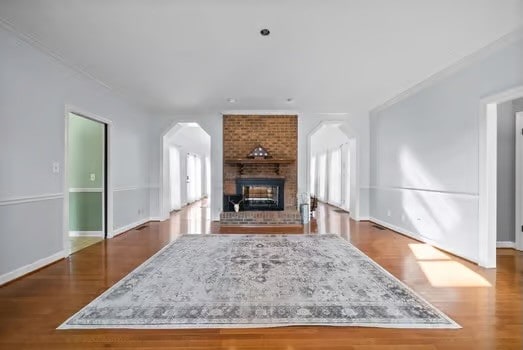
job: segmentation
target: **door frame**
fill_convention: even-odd
[[[63,246],[66,256],[70,255],[69,224],[69,164],[68,160],[69,152],[69,114],[74,114],[100,123],[105,126],[104,139],[104,154],[102,174],[103,178],[103,192],[102,210],[103,212],[102,229],[104,233],[104,238],[113,238],[113,191],[111,171],[111,143],[112,121],[80,108],[72,105],[65,105],[64,124],[64,131],[65,137],[64,141],[63,178]]]
[[[523,143],[523,112],[516,112],[516,126],[515,159],[516,176],[515,187],[515,211],[515,247],[519,250],[523,250],[523,216],[521,212],[523,209],[523,182],[518,179],[523,179],[523,149],[522,151]]]
[[[501,103],[523,97],[523,86],[519,86],[484,98],[480,100],[479,121],[479,193],[478,238],[478,264],[483,267],[490,268],[496,268],[497,220],[497,105]]]

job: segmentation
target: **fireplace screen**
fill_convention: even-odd
[[[278,207],[278,193],[279,189],[278,186],[262,185],[243,185],[242,188],[242,193],[244,200],[248,206],[253,207]]]
[[[283,199],[283,180],[277,179],[239,179],[237,183],[237,190],[238,194],[242,195],[244,210],[284,210]]]

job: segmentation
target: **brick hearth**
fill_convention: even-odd
[[[220,224],[223,225],[301,225],[301,218],[300,213],[296,210],[286,210],[284,211],[251,211],[229,212],[222,212],[220,215]]]

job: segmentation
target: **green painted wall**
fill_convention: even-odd
[[[102,193],[77,192],[69,194],[69,226],[71,231],[102,231],[102,222],[103,218],[102,213]]]
[[[104,136],[104,125],[94,121],[70,113],[69,118],[69,156],[68,161],[69,187],[73,189],[83,188],[84,189],[103,188],[103,158]],[[71,192],[69,195],[69,229],[72,231],[101,231],[103,218],[102,211],[103,196],[101,192]],[[91,178],[94,173],[94,180]]]

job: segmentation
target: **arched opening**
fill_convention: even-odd
[[[308,185],[309,192],[319,200],[349,212],[353,219],[359,220],[359,201],[357,149],[357,138],[343,121],[322,121],[309,135],[308,143],[309,147],[308,162],[309,166]]]
[[[161,201],[160,208],[162,221],[169,218],[170,213],[188,205],[206,198],[208,202],[205,206],[209,208],[210,194],[210,159],[211,139],[209,135],[197,122],[179,122],[165,133],[162,140],[163,157],[162,162],[160,197]]]

